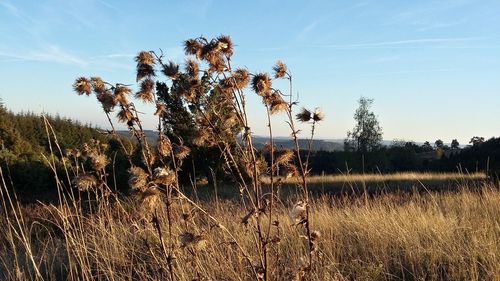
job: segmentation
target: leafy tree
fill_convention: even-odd
[[[423,151],[432,151],[433,149],[429,141],[425,141],[423,145],[421,147]]]
[[[457,139],[453,139],[451,143],[451,149],[459,149],[459,143]]]
[[[444,142],[440,139],[439,139],[435,141],[435,147],[438,148],[443,148],[444,144]]]
[[[356,124],[352,131],[347,131],[347,138],[346,142],[356,151],[363,152],[371,151],[379,147],[382,139],[382,130],[375,114],[370,110],[374,100],[362,97],[358,100],[359,106],[355,112],[354,117]]]
[[[473,145],[473,146],[477,146],[481,145],[485,141],[484,137],[475,136],[473,137],[472,137],[469,143]]]

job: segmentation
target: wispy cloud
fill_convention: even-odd
[[[312,31],[313,31],[320,22],[320,21],[321,20],[317,19],[308,24],[299,31],[296,37],[297,40],[300,40],[304,38]]]
[[[57,46],[53,45],[47,48],[42,50],[38,50],[30,51],[25,53],[13,52],[0,52],[0,57],[3,57],[5,59],[9,59],[19,61],[33,61],[55,63],[59,64],[76,65],[82,67],[88,66],[86,60],[76,55],[70,53],[64,50]]]
[[[475,37],[464,37],[460,38],[423,38],[417,39],[399,40],[393,41],[371,42],[367,43],[345,44],[340,44],[322,45],[317,47],[327,48],[344,49],[369,48],[394,47],[403,46],[417,46],[421,47],[423,45],[447,43],[464,42],[471,41],[479,38]]]

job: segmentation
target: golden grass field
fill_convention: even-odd
[[[2,280],[169,280],[171,269],[176,280],[256,280],[252,264],[258,264],[255,242],[256,236],[252,224],[244,225],[241,220],[249,211],[237,200],[228,200],[197,202],[215,221],[197,209],[179,196],[169,208],[160,202],[155,205],[155,210],[139,205],[131,198],[106,201],[102,199],[95,204],[68,201],[59,206],[41,204],[21,207],[2,189],[3,210],[0,222],[0,276]],[[314,253],[313,266],[307,273],[303,271],[306,262],[307,246],[301,225],[296,225],[290,214],[296,202],[290,198],[278,201],[275,209],[276,221],[273,225],[269,256],[273,257],[270,265],[269,280],[500,280],[500,193],[496,185],[477,181],[473,186],[460,186],[458,190],[451,192],[407,193],[388,193],[370,198],[317,196],[311,199],[311,228],[319,233],[317,249]],[[452,177],[452,174],[398,174],[393,176],[371,174],[369,179],[425,177]],[[311,182],[341,180],[342,176],[328,176],[321,178],[311,178]],[[166,211],[172,212],[173,222],[170,226],[166,219]],[[170,260],[166,253],[171,250],[174,258]],[[158,214],[152,222],[152,212]],[[360,180],[359,175],[350,180]],[[470,175],[482,179],[481,175]]]

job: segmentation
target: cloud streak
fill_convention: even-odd
[[[436,45],[445,43],[467,42],[479,38],[475,37],[464,37],[460,38],[426,38],[414,39],[391,41],[373,42],[367,43],[345,44],[335,44],[316,46],[319,47],[324,48],[345,49],[381,48],[385,47],[389,48],[394,47],[416,46],[420,47],[423,45]]]
[[[29,61],[44,62],[69,65],[74,65],[82,67],[89,65],[84,59],[78,56],[72,54],[58,47],[58,46],[53,45],[43,50],[37,50],[24,53],[2,52],[0,50],[0,57],[20,61]]]

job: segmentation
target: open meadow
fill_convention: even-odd
[[[258,252],[256,230],[248,220],[267,219],[267,215],[246,217],[248,211],[237,198],[216,200],[213,193],[210,201],[191,201],[177,194],[169,207],[162,203],[144,202],[156,206],[139,205],[129,198],[124,199],[99,197],[76,202],[63,200],[60,206],[37,204],[26,206],[17,205],[12,195],[8,196],[6,189],[2,188],[2,204],[0,258],[0,277],[4,280],[166,280],[173,274],[175,280],[253,280],[258,266]],[[457,185],[455,191],[386,193],[366,199],[362,196],[339,196],[319,195],[311,198],[310,207],[314,243],[312,268],[307,268],[307,238],[302,234],[304,226],[296,219],[302,209],[293,198],[282,198],[276,203],[269,243],[269,255],[273,257],[268,273],[271,280],[369,280],[500,280],[500,193],[497,186],[487,182],[478,175],[471,175],[467,185]],[[319,181],[327,185],[333,180],[338,183],[339,177],[328,176],[323,178],[312,178],[312,182]],[[453,175],[435,175],[423,174],[419,180],[448,177]],[[378,175],[385,178],[407,178],[411,175]],[[359,180],[360,176],[347,177],[345,183]],[[455,174],[464,180],[467,176]],[[172,217],[169,222],[168,211]]]

